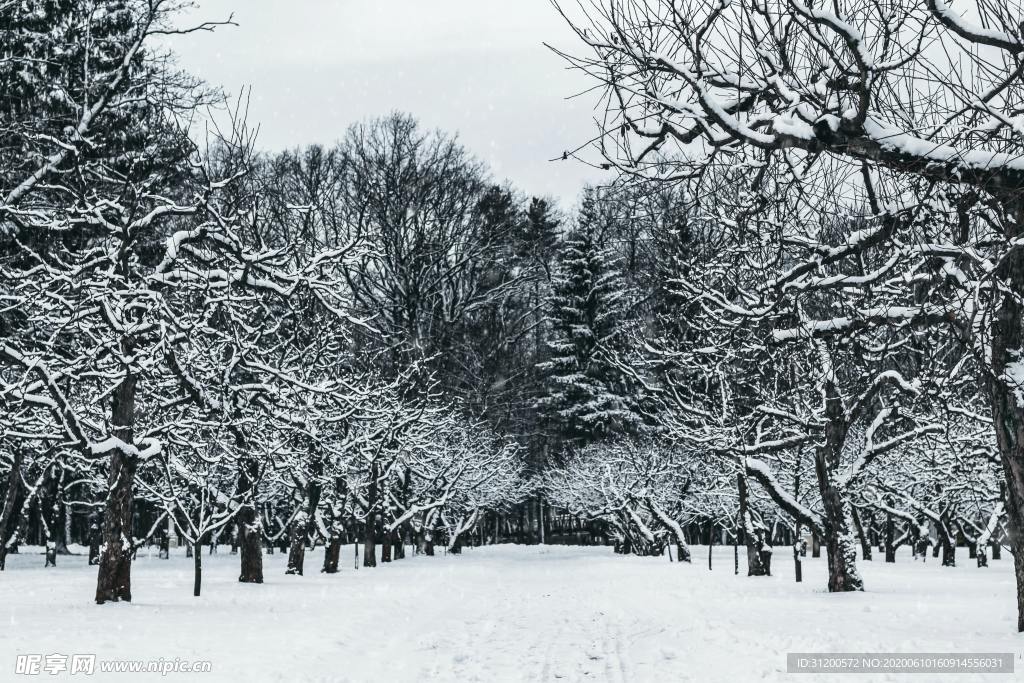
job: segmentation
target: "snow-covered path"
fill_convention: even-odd
[[[840,652],[1024,652],[1024,639],[1014,633],[1014,598],[1010,560],[995,561],[987,570],[976,569],[964,556],[961,567],[943,569],[931,558],[923,565],[901,555],[897,564],[861,563],[868,589],[864,594],[825,594],[825,559],[806,559],[804,584],[793,583],[791,558],[780,552],[774,577],[757,579],[734,575],[731,548],[716,548],[715,570],[707,572],[706,549],[695,548],[694,565],[670,564],[667,558],[619,557],[606,548],[500,546],[467,550],[463,556],[414,557],[374,569],[352,570],[351,546],[347,549],[348,567],[337,575],[284,576],[282,554],[265,557],[266,583],[261,586],[237,584],[237,558],[225,553],[205,557],[204,596],[191,597],[191,561],[179,555],[167,561],[141,556],[133,568],[134,603],[98,607],[90,602],[95,574],[80,556],[59,558],[60,568],[43,571],[41,555],[15,555],[0,578],[0,680],[33,679],[9,676],[17,653],[95,653],[102,658],[211,660],[211,674],[153,675],[148,680],[269,681],[579,681],[720,681],[787,680],[785,652],[829,651]],[[68,680],[147,681],[143,675],[67,676]],[[318,568],[321,556],[317,550],[306,559],[306,567]],[[851,683],[860,677],[847,675],[835,679]],[[821,677],[798,676],[797,680],[825,680]],[[34,679],[59,680],[45,673]],[[987,681],[1013,678],[988,675]]]

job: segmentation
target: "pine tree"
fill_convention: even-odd
[[[575,230],[565,237],[559,250],[548,306],[550,359],[538,365],[544,380],[544,392],[536,406],[556,431],[569,443],[580,446],[617,433],[634,432],[642,427],[641,396],[616,363],[628,345],[628,330],[631,324],[629,293],[611,250],[602,246],[597,238],[599,218],[594,195],[587,195]]]
[[[546,275],[557,245],[561,221],[550,202],[544,198],[532,197],[526,212],[525,220],[521,222],[521,233],[518,237],[519,257],[529,266],[537,266],[543,268]]]

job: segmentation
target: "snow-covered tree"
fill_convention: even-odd
[[[602,240],[596,193],[588,193],[577,224],[560,245],[548,303],[549,347],[550,357],[539,366],[544,378],[544,393],[536,403],[550,427],[571,444],[583,445],[614,434],[637,432],[644,422],[640,395],[616,365],[616,358],[626,350],[631,322],[630,294],[618,269],[615,254]]]
[[[1018,161],[1022,140],[1015,119],[1022,90],[1020,8],[1000,3],[842,1],[823,7],[798,0],[719,3],[609,0],[575,27],[593,53],[574,61],[608,87],[607,162],[632,175],[702,182],[714,176],[706,170],[726,165],[748,172],[756,184],[777,177],[808,206],[822,211],[835,199],[860,202],[864,227],[834,242],[813,231],[776,231],[771,246],[785,257],[786,270],[760,286],[758,310],[780,305],[807,291],[862,293],[865,305],[840,312],[828,307],[809,312],[797,325],[775,331],[781,341],[794,334],[835,341],[858,329],[889,327],[902,331],[928,324],[964,341],[979,364],[975,383],[990,387],[991,411],[1005,477],[1007,517],[1018,563],[1019,629],[1024,630],[1024,500],[1020,430],[1024,420],[1018,368],[1024,315],[1024,263],[1016,246],[1022,227],[1019,197],[1024,181]],[[769,181],[770,192],[753,191],[766,209],[776,204],[781,185]]]

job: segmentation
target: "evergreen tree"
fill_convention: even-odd
[[[558,255],[548,306],[550,359],[537,365],[543,376],[544,390],[537,407],[555,431],[568,442],[580,446],[617,433],[634,432],[642,427],[641,396],[616,363],[628,346],[628,331],[631,324],[629,291],[617,266],[613,252],[595,237],[599,215],[594,194],[587,194],[576,227],[562,242]]]
[[[529,203],[518,240],[519,246],[519,257],[525,262],[527,267],[542,267],[546,275],[550,279],[549,267],[558,243],[561,221],[550,201],[543,198],[533,197]]]

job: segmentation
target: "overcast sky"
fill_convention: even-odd
[[[531,194],[555,196],[569,209],[583,184],[608,176],[573,161],[547,161],[593,137],[596,95],[565,99],[592,85],[579,73],[566,70],[564,62],[541,42],[578,50],[577,39],[547,0],[200,0],[199,19],[220,19],[232,14],[239,26],[177,39],[176,48],[186,69],[236,94],[244,86],[252,86],[251,120],[261,123],[260,147],[275,150],[315,142],[330,144],[340,138],[350,123],[397,110],[410,112],[427,125],[458,133],[466,148],[489,164],[497,180],[507,179]]]

